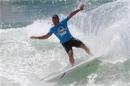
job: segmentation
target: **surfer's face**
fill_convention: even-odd
[[[52,18],[52,21],[54,25],[58,25],[59,23],[59,17],[56,15],[55,14]]]

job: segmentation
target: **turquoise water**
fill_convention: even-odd
[[[0,3],[0,10],[1,14],[0,21],[1,28],[5,28],[18,27],[22,27],[28,25],[32,23],[38,19],[46,19],[46,18],[51,16],[55,13],[59,14],[62,13],[67,13],[67,11],[72,10],[72,6],[73,8],[75,4],[70,4],[75,2],[73,1],[75,0],[71,0],[64,2],[66,1],[57,2],[55,3],[50,0],[51,1],[43,1],[43,2],[39,0],[40,1],[36,0],[34,2],[30,1],[26,1],[20,0],[22,1],[9,1],[5,2],[5,1]]]
[[[81,0],[74,1],[76,0],[58,0],[60,1],[56,0],[1,0],[0,3],[0,13],[1,11],[0,20],[0,28],[9,29],[7,28],[16,27],[14,28],[18,27],[22,27],[28,25],[32,23],[38,19],[43,19],[43,20],[57,13],[58,14],[66,14],[70,12],[77,4]],[[96,0],[91,0],[86,2],[88,2],[88,8],[91,9],[96,7],[104,3],[111,1],[111,0],[102,1],[100,0],[94,1]]]
[[[5,0],[0,0],[0,82],[0,86],[130,86],[130,24],[129,26],[130,20],[130,0],[82,0],[82,2],[86,5],[86,9],[78,14],[70,20],[68,24],[71,32],[77,38],[83,41],[91,50],[95,56],[101,56],[97,60],[93,61],[90,65],[79,69],[69,74],[63,79],[54,83],[48,83],[44,81],[40,81],[40,79],[52,74],[52,75],[58,71],[63,70],[70,65],[66,54],[63,48],[55,36],[53,36],[46,40],[31,40],[29,36],[36,35],[41,35],[47,33],[50,27],[52,27],[51,16],[55,13],[59,15],[61,19],[64,19],[67,15],[69,13],[77,7],[81,0],[24,0],[11,0],[3,1]],[[87,54],[81,49],[74,48],[74,52],[76,61],[78,63],[89,58]]]

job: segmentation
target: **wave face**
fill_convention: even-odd
[[[67,76],[59,82],[53,83],[49,83],[39,80],[49,75],[56,74],[57,71],[63,70],[70,65],[66,54],[63,48],[60,44],[55,36],[53,36],[46,40],[31,40],[29,37],[33,35],[41,35],[47,33],[49,29],[52,25],[50,17],[55,11],[63,20],[69,12],[80,2],[77,0],[76,2],[72,0],[69,1],[65,0],[53,0],[58,2],[52,3],[52,0],[44,0],[45,2],[41,3],[32,3],[33,0],[31,2],[24,4],[20,0],[16,1],[8,0],[8,2],[3,2],[0,8],[4,15],[0,15],[1,21],[0,19],[1,24],[0,35],[0,79],[2,86],[62,86],[130,86],[130,24],[129,26],[130,20],[130,1],[128,0],[83,0],[82,2],[88,6],[89,6],[87,10],[81,12],[71,19],[68,24],[71,32],[77,38],[83,41],[91,50],[95,56],[100,56],[98,60],[93,61],[88,67],[81,68],[78,70],[74,71]],[[88,57],[84,51],[80,49],[74,48],[74,52],[76,61],[78,63],[84,60]],[[48,6],[49,8],[44,12],[43,3],[46,3],[45,7]],[[10,8],[10,11],[6,8],[7,4]],[[43,8],[43,11],[38,11],[42,8]],[[37,0],[42,2],[43,0]],[[33,12],[34,14],[29,13]],[[73,2],[73,4],[70,3]]]

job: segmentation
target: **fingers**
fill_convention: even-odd
[[[81,4],[80,6],[80,10],[84,10],[84,4]]]
[[[34,39],[36,38],[32,36],[29,38]]]

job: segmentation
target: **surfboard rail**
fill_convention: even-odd
[[[66,73],[70,73],[70,72],[75,70],[84,65],[87,65],[94,60],[96,60],[99,56],[98,57],[94,56],[92,57],[91,57],[88,59],[74,66],[73,66],[70,68],[55,75],[48,77],[40,79],[43,80],[47,82],[53,82],[59,80],[63,78],[68,74]]]

